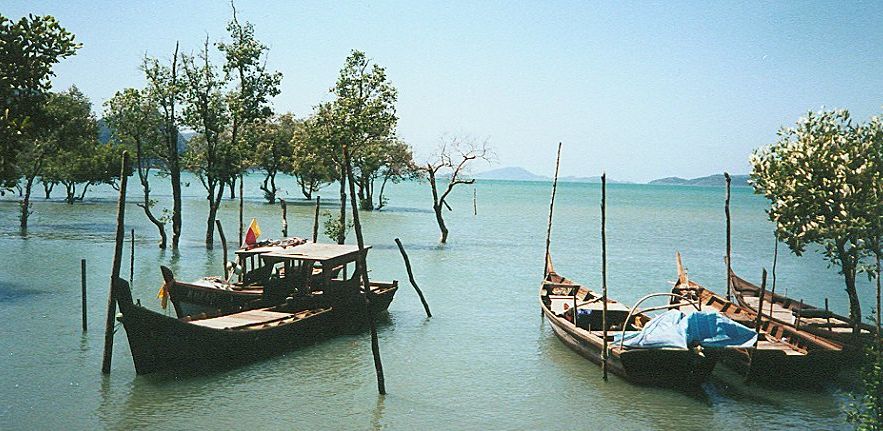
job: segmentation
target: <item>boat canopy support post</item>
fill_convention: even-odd
[[[135,252],[135,230],[131,228],[131,246],[130,263],[129,286],[133,285],[134,264]]]
[[[606,171],[601,175],[601,233],[602,263],[602,319],[603,339],[602,362],[602,372],[603,378],[606,382],[608,378],[608,358],[609,354],[608,349],[607,335],[608,331],[607,314],[608,291],[607,286],[606,239]]]
[[[282,234],[283,238],[288,238],[288,232],[287,209],[287,204],[285,199],[280,199],[280,202],[282,214],[282,218],[281,222],[282,228]]]
[[[776,269],[777,265],[778,245],[779,241],[774,232],[775,243],[771,277],[772,275],[771,298],[775,296],[776,288]],[[770,300],[770,316],[773,316],[773,309],[774,301]]]
[[[321,196],[316,196],[316,202],[314,216],[314,222],[312,234],[312,239],[313,243],[316,243],[318,238],[319,218],[320,206]]]
[[[731,178],[728,172],[724,172],[724,175],[726,183],[725,208],[726,226],[726,258],[725,256],[727,271],[726,278],[727,298],[728,302],[732,300],[731,261],[731,226],[730,203],[730,198]]]
[[[239,232],[240,244],[244,243],[244,185],[244,174],[240,174],[239,189]],[[226,261],[225,264],[226,267]]]
[[[125,239],[125,231],[124,227],[125,215],[126,191],[129,166],[129,154],[125,150],[122,155],[117,220],[114,253],[108,298],[107,313],[106,317],[104,350],[102,364],[102,374],[109,374],[111,370],[114,327],[114,321],[116,314],[116,296],[115,289],[116,281],[119,277],[123,255],[123,246]]]
[[[416,291],[420,299],[425,311],[428,318],[432,317],[428,304],[421,290],[418,286],[413,275],[411,265],[407,254],[399,238],[395,238],[395,241],[403,257],[406,268],[410,282]]]

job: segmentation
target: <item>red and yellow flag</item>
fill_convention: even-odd
[[[261,233],[261,231],[255,218],[253,218],[245,234],[244,243],[244,247],[248,248],[256,244],[257,240]]]
[[[164,310],[167,308],[169,296],[168,288],[170,283],[163,283],[158,293],[157,294],[157,298],[161,300],[161,306]]]

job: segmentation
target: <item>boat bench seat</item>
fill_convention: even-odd
[[[757,347],[758,350],[782,350],[787,355],[805,355],[805,354],[785,344],[776,342],[764,341],[759,341]]]
[[[294,314],[271,311],[263,309],[245,311],[238,313],[212,318],[190,321],[191,324],[217,329],[233,329],[269,323],[296,316]]]

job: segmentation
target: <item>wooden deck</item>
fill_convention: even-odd
[[[772,316],[774,319],[791,324],[794,324],[796,320],[792,311],[777,304],[773,304],[772,309],[773,309]],[[759,301],[758,297],[747,297],[743,297],[744,301],[750,305],[753,309],[757,310]],[[770,316],[770,303],[764,300],[762,314],[765,316]],[[806,322],[805,318],[803,322]]]
[[[297,314],[270,311],[266,309],[257,309],[213,318],[191,321],[191,324],[217,329],[239,329],[276,322],[286,319],[297,317]]]

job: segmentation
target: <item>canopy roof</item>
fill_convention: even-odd
[[[349,244],[307,243],[298,246],[267,252],[260,255],[264,258],[283,260],[316,261],[323,263],[337,263],[355,260],[359,252],[358,246]],[[372,247],[367,246],[362,250],[366,251]]]

